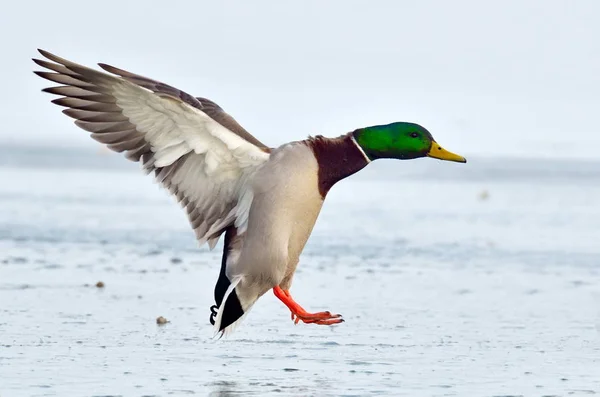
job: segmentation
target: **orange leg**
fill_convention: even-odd
[[[284,290],[277,286],[273,288],[274,295],[287,306],[291,312],[291,317],[296,325],[300,320],[304,323],[312,323],[322,325],[332,325],[344,322],[340,314],[332,314],[328,311],[315,313],[309,313],[297,303],[293,299],[288,290]]]

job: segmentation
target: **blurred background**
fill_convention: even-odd
[[[0,395],[129,395],[133,394],[268,395],[587,395],[600,391],[600,158],[600,118],[595,116],[600,105],[600,3],[593,1],[430,1],[176,2],[107,0],[91,3],[69,1],[13,2],[0,13],[3,83],[0,116]],[[335,328],[293,326],[284,308],[270,296],[262,298],[236,333],[226,341],[214,342],[208,317],[222,249],[198,248],[182,210],[132,163],[106,151],[49,102],[53,96],[39,92],[49,84],[33,74],[37,47],[90,67],[101,61],[166,83],[217,102],[260,140],[272,146],[318,134],[336,136],[360,127],[397,121],[417,122],[429,129],[443,147],[469,158],[466,165],[426,160],[377,162],[332,189],[302,259],[293,290],[298,300],[310,308],[344,313],[347,323]],[[161,328],[154,321],[159,314],[171,321]]]
[[[213,98],[248,128],[273,146],[311,134],[339,134],[358,127],[401,120],[415,121],[427,126],[444,145],[469,154],[539,157],[597,158],[599,119],[591,116],[599,106],[600,78],[600,28],[596,22],[600,7],[595,1],[493,2],[459,1],[388,2],[344,1],[306,1],[294,4],[268,1],[248,2],[237,1],[180,3],[133,1],[124,2],[104,1],[99,5],[82,8],[79,2],[18,2],[1,15],[5,83],[0,117],[4,120],[0,138],[4,144],[92,145],[84,133],[75,134],[68,120],[47,104],[48,96],[37,93],[46,84],[30,72],[34,66],[29,59],[37,54],[35,48],[42,48],[86,65],[104,62],[161,80],[199,96]]]

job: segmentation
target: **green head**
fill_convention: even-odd
[[[434,139],[428,130],[418,124],[403,122],[397,122],[392,124],[368,127],[356,130],[353,134],[356,141],[370,159],[373,160],[381,158],[408,159],[412,159],[422,157],[431,157],[444,160],[466,163],[466,158],[447,151],[440,146]]]

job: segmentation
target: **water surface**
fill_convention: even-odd
[[[137,167],[115,157],[69,152],[5,151],[0,169],[0,362],[0,396],[129,396],[134,395],[289,396],[506,396],[595,395],[600,388],[600,163],[540,160],[474,159],[464,166],[428,160],[377,163],[333,188],[300,263],[291,292],[307,309],[341,312],[347,322],[335,327],[292,324],[287,309],[270,294],[260,299],[241,326],[227,339],[215,340],[208,321],[213,289],[219,270],[221,244],[215,251],[197,247],[184,214],[167,194],[138,172]],[[156,317],[164,316],[171,322],[158,327]],[[94,286],[98,280],[106,283],[102,290]]]

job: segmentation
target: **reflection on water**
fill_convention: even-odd
[[[230,397],[244,395],[248,395],[252,393],[243,393],[239,389],[238,385],[234,382],[226,381],[222,381],[220,382],[216,382],[211,385],[214,390],[208,394],[212,397]]]

